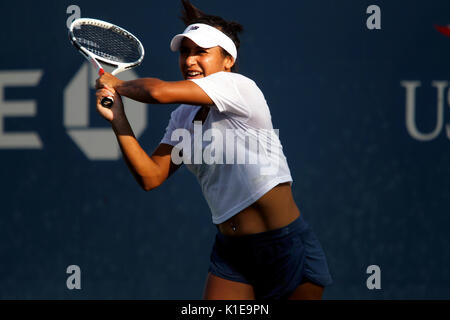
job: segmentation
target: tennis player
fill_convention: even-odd
[[[179,65],[184,81],[169,82],[153,78],[144,78],[131,81],[122,81],[107,72],[97,80],[97,111],[111,123],[126,162],[138,183],[147,191],[158,187],[183,164],[197,177],[212,214],[212,221],[218,228],[210,259],[210,265],[204,291],[204,299],[321,299],[324,288],[332,283],[324,253],[314,233],[301,214],[295,202],[291,191],[292,177],[278,136],[274,134],[270,111],[263,94],[253,80],[235,72],[240,42],[238,36],[242,29],[241,24],[226,21],[219,17],[206,14],[196,8],[188,1],[181,0],[184,8],[182,18],[187,26],[183,33],[173,37],[170,45],[171,51],[179,51]],[[121,96],[152,104],[182,104],[173,111],[165,133],[159,145],[151,156],[146,153],[134,136],[123,107]],[[226,130],[248,134],[237,134],[225,141],[227,145],[232,144],[238,154],[251,155],[254,151],[249,147],[248,136],[257,139],[258,147],[256,152],[261,160],[256,163],[202,162],[189,161],[198,150],[180,147],[177,130],[192,133],[200,127],[204,130],[217,133],[214,138],[200,143],[200,155],[213,145],[216,159],[225,159],[226,149],[218,147],[219,137],[226,137]],[[115,103],[110,109],[102,107],[100,102],[103,97],[113,95]],[[174,161],[175,155],[182,156],[183,162]],[[271,149],[267,147],[267,141],[271,142]],[[273,170],[267,170],[267,163]],[[191,143],[195,149],[194,138]]]

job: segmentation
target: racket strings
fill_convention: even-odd
[[[78,43],[91,52],[100,57],[115,62],[127,63],[134,62],[140,59],[142,54],[138,41],[118,28],[106,28],[95,25],[82,25],[77,28],[75,28],[73,33]]]

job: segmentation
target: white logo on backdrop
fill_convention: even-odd
[[[405,103],[406,107],[405,114],[406,128],[411,137],[419,141],[430,141],[438,137],[443,128],[444,122],[444,113],[445,93],[448,83],[447,81],[432,81],[431,86],[436,88],[436,123],[435,128],[431,131],[426,133],[420,132],[417,126],[416,113],[416,89],[422,86],[420,81],[401,81],[400,83],[406,90],[406,101]],[[446,124],[446,135],[450,140],[450,125]],[[447,93],[447,104],[450,105],[450,89]],[[434,114],[434,110],[430,112]]]
[[[0,71],[0,149],[43,149],[43,144],[39,135],[35,131],[19,132],[6,132],[4,125],[4,118],[21,117],[35,117],[37,113],[37,105],[35,100],[20,100],[6,101],[4,95],[4,87],[30,87],[37,86],[42,76],[43,72],[42,70],[19,71]]]
[[[97,76],[86,61],[64,89],[63,122],[68,134],[89,160],[116,160],[120,158],[120,149],[114,134],[110,126],[103,128],[93,128],[89,126],[89,110],[95,106],[90,105],[90,100],[93,99],[94,94],[91,90],[94,86]],[[43,74],[43,70],[16,70],[14,71],[0,71],[0,149],[43,149],[44,145],[38,133],[32,130],[11,132],[4,127],[4,120],[8,118],[29,117],[36,117],[38,111],[36,100],[10,100],[5,98],[4,89],[8,87],[37,87]],[[147,126],[147,105],[123,97],[126,108],[127,116],[137,138],[140,136]],[[120,78],[124,80],[131,80],[138,77],[132,70],[121,73]]]
[[[69,135],[78,146],[90,160],[115,160],[120,158],[120,148],[117,142],[115,135],[110,127],[100,128],[95,128],[89,127],[89,116],[91,107],[89,102],[93,95],[90,89],[94,87],[97,76],[86,61],[64,89],[64,110],[63,121]],[[124,104],[126,108],[127,117],[137,138],[140,136],[145,129],[147,124],[147,105],[141,103],[127,98],[123,98]],[[123,80],[129,80],[136,79],[137,75],[131,70],[124,72],[119,76]]]

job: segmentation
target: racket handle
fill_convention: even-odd
[[[113,105],[114,101],[113,97],[104,97],[101,101],[101,105],[104,107],[109,108]],[[104,69],[99,66],[98,71],[98,75],[101,76],[105,73]]]
[[[113,97],[104,97],[101,101],[101,105],[104,107],[109,108],[113,105],[114,101]]]

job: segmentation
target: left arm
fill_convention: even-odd
[[[119,94],[140,102],[154,104],[179,104],[202,105],[209,106],[214,104],[210,97],[197,85],[194,82],[186,80],[182,81],[169,82],[154,78],[144,78],[128,81],[123,81],[108,73],[106,73],[96,80],[96,89],[102,88],[106,85],[116,90]]]

